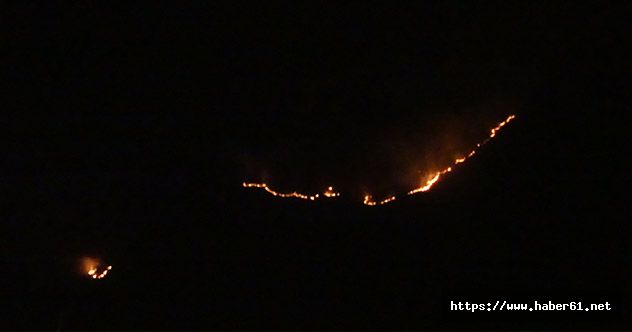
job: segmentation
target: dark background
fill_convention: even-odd
[[[2,4],[4,93],[3,213],[0,252],[2,262],[0,327],[7,329],[297,329],[590,328],[629,328],[630,288],[627,272],[628,171],[624,164],[628,141],[623,116],[629,108],[629,30],[630,4],[625,2],[427,2],[394,4],[359,2],[260,3],[248,2],[129,3],[84,2],[19,2]],[[427,194],[406,197],[384,207],[361,206],[361,195],[368,190],[383,196],[411,188],[409,169],[437,158],[449,160],[440,136],[448,136],[454,151],[464,151],[483,138],[494,124],[514,112],[519,117],[462,167],[446,177]],[[609,313],[485,314],[448,312],[452,299],[475,302],[512,301],[611,302],[616,309]],[[344,193],[340,200],[312,202],[280,199],[239,186],[244,181],[268,181],[276,188],[315,192],[332,183]],[[114,266],[110,276],[95,282],[78,273],[78,259],[93,255]]]

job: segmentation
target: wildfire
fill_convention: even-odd
[[[251,183],[243,182],[242,186],[246,188],[261,188],[271,194],[275,196],[286,198],[292,197],[307,200],[311,200],[313,201],[321,197],[320,194],[308,195],[296,192],[286,193],[281,193],[273,190],[265,183]],[[329,186],[322,196],[329,197],[336,197],[340,196],[340,193],[334,191],[333,187]]]
[[[90,258],[83,258],[83,269],[86,274],[93,279],[102,279],[107,276],[108,272],[112,270],[112,265],[104,266],[98,259]]]
[[[428,180],[421,186],[412,190],[407,193],[409,195],[415,194],[421,192],[425,192],[431,189],[434,184],[439,181],[440,177],[444,174],[452,171],[452,167],[464,162],[469,158],[475,155],[478,148],[479,148],[488,142],[491,138],[495,137],[499,130],[508,123],[515,118],[515,115],[509,115],[505,120],[501,122],[495,127],[490,130],[490,134],[483,142],[476,145],[476,149],[469,152],[466,157],[462,157],[456,158],[452,165],[442,170],[435,173],[432,178]]]
[[[515,115],[511,115],[504,121],[503,121],[496,126],[496,127],[491,129],[489,138],[493,138],[500,129],[508,123],[515,118]]]
[[[516,117],[515,115],[509,115],[506,119],[490,130],[490,134],[481,142],[476,144],[476,148],[470,151],[466,156],[457,158],[453,161],[451,165],[441,170],[430,174],[422,185],[407,192],[407,195],[411,195],[428,191],[440,180],[441,176],[452,171],[455,166],[465,162],[468,159],[475,155],[478,149],[489,142],[493,138],[495,137],[502,127],[506,125]],[[302,194],[297,192],[285,193],[279,193],[269,188],[267,184],[263,183],[248,183],[244,182],[242,187],[250,188],[254,187],[263,189],[272,195],[285,198],[292,197],[308,200],[314,200],[321,197],[319,194],[311,195]],[[370,206],[382,205],[396,200],[396,196],[391,196],[379,201],[375,201],[372,196],[368,194],[364,196],[363,204]],[[326,197],[336,197],[340,196],[340,193],[334,192],[331,186],[322,194]]]
[[[337,197],[341,194],[334,191],[332,186],[329,186],[325,192],[324,191],[324,196],[327,197]]]
[[[373,201],[371,196],[369,195],[365,195],[363,203],[366,205],[373,206],[377,204],[375,201]]]
[[[431,179],[427,180],[425,184],[422,186],[408,192],[408,195],[413,194],[420,192],[424,192],[429,190],[439,179],[442,174],[442,172],[437,172]]]
[[[365,195],[364,199],[363,204],[371,206],[378,205],[382,205],[390,202],[396,199],[396,197],[395,196],[391,196],[386,198],[382,200],[377,202],[373,201],[372,196],[370,195]]]

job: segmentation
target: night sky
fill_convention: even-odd
[[[53,330],[223,329],[630,329],[629,253],[626,249],[630,176],[625,164],[629,128],[622,119],[629,106],[631,6],[624,2],[407,2],[396,4],[364,2],[145,2],[130,4],[93,1],[41,2],[2,4],[4,90],[3,216],[0,229],[0,328]],[[500,301],[611,302],[612,312],[474,313],[448,311],[451,300],[478,302]],[[399,197],[487,137],[491,128],[511,114],[518,116],[476,154],[423,194]],[[274,197],[261,190],[241,188],[243,182],[264,182],[283,192],[319,193],[332,184],[342,197],[314,202]],[[84,257],[96,258],[113,268],[104,279],[94,280],[81,268]],[[398,200],[383,206],[363,206],[362,197],[369,193],[379,198],[398,194]]]

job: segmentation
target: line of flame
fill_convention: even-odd
[[[495,137],[502,127],[503,127],[515,118],[515,115],[509,115],[506,119],[490,130],[489,136],[484,140],[476,145],[476,148],[472,150],[464,157],[456,158],[451,165],[441,170],[434,173],[431,173],[428,180],[420,186],[409,191],[406,195],[411,195],[428,191],[440,180],[441,176],[452,171],[455,166],[464,162],[476,154],[477,149],[488,143],[491,139]],[[248,188],[261,188],[275,196],[287,198],[291,197],[314,201],[316,199],[321,197],[319,194],[311,195],[302,194],[297,192],[286,193],[282,193],[274,191],[265,183],[251,183],[243,182],[241,186]],[[364,196],[363,204],[370,206],[383,205],[396,200],[396,196],[391,196],[377,202],[373,200],[372,196],[368,194]],[[340,193],[334,192],[331,186],[322,194],[326,197],[336,197],[340,196]]]
[[[89,275],[94,279],[100,279],[105,278],[105,277],[112,268],[112,266],[108,266],[108,267],[101,272],[102,273],[97,274],[98,271],[96,267],[93,267],[88,270],[88,275]]]
[[[419,187],[412,190],[407,193],[407,195],[415,194],[421,192],[425,192],[430,190],[434,184],[438,182],[441,176],[452,171],[452,167],[453,167],[464,162],[468,159],[476,154],[477,149],[486,144],[491,138],[495,137],[499,130],[516,117],[513,115],[509,115],[505,120],[501,122],[495,127],[490,130],[490,134],[483,142],[476,145],[476,149],[474,149],[468,153],[465,157],[456,158],[452,164],[452,165],[442,170],[437,172],[428,180],[424,184]]]
[[[363,204],[371,206],[380,205],[382,205],[390,202],[396,199],[396,196],[391,196],[384,199],[380,201],[376,202],[373,200],[371,195],[365,195],[364,199]]]
[[[290,197],[313,201],[317,199],[323,197],[319,195],[321,194],[308,195],[296,192],[286,193],[281,193],[273,190],[265,183],[251,183],[243,182],[242,186],[246,188],[262,188],[267,192],[275,196],[286,198],[290,198]],[[332,186],[329,186],[325,192],[323,192],[323,196],[330,198],[340,196],[340,193],[334,191]]]

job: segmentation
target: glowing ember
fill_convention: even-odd
[[[273,190],[265,183],[249,183],[243,182],[242,186],[246,188],[261,188],[271,194],[275,196],[286,198],[290,198],[290,197],[313,201],[321,197],[320,194],[310,195],[302,194],[297,192],[285,193],[281,193]],[[329,186],[323,194],[326,197],[336,197],[340,196],[340,193],[335,192],[332,186]]]
[[[112,265],[104,266],[98,259],[92,258],[83,258],[82,261],[83,268],[81,269],[89,276],[93,279],[101,279],[105,278],[110,270],[112,270]]]
[[[511,115],[501,122],[495,127],[491,129],[488,137],[480,143],[476,144],[476,148],[468,153],[467,156],[456,158],[452,164],[444,169],[430,174],[422,185],[409,191],[406,195],[410,195],[422,192],[427,192],[438,182],[442,175],[452,171],[454,166],[463,163],[469,158],[476,154],[477,149],[488,143],[491,139],[495,137],[502,127],[503,127],[516,117],[515,115]],[[311,195],[307,195],[296,192],[286,193],[279,193],[269,188],[267,184],[263,183],[248,183],[244,182],[242,187],[250,188],[254,187],[263,189],[272,195],[285,198],[292,197],[309,200],[314,200],[320,197],[319,194]],[[396,196],[391,196],[380,201],[373,200],[372,196],[368,194],[364,196],[363,204],[370,206],[382,205],[396,200]],[[333,191],[333,187],[330,186],[323,194],[326,197],[337,197],[341,194]]]
[[[433,177],[428,180],[421,186],[412,190],[407,193],[408,195],[415,194],[421,192],[425,192],[431,189],[434,184],[440,179],[441,175],[452,171],[452,167],[464,162],[471,157],[476,154],[476,149],[468,153],[467,157],[461,157],[454,160],[453,165],[435,173]],[[479,148],[488,142],[491,138],[495,137],[499,130],[508,123],[515,118],[515,115],[510,115],[507,119],[501,122],[495,127],[490,130],[490,135],[483,142],[476,145],[478,149]]]
[[[373,201],[371,196],[369,195],[365,195],[363,203],[366,205],[373,206],[377,204],[375,201]]]
[[[329,197],[336,197],[340,196],[340,193],[334,192],[333,187],[331,186],[329,186],[327,190],[327,191],[324,192],[324,196]]]
[[[442,173],[443,172],[437,172],[430,180],[426,181],[425,185],[408,192],[409,196],[411,194],[415,194],[415,193],[428,191],[439,179]]]
[[[365,195],[363,203],[366,205],[372,206],[377,205],[382,205],[390,202],[396,199],[396,197],[394,196],[389,197],[382,200],[378,202],[373,201],[372,196],[370,195]]]

